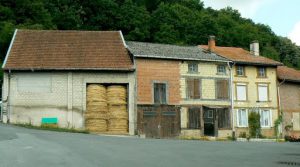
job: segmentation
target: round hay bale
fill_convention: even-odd
[[[109,119],[128,119],[127,105],[126,107],[126,105],[110,105],[108,108],[108,115]]]
[[[104,119],[87,119],[85,123],[86,130],[87,130],[91,132],[106,132],[107,130],[107,121]]]
[[[114,132],[127,133],[128,131],[128,120],[126,119],[110,119],[108,125],[108,131],[110,132]]]
[[[126,88],[125,86],[115,85],[111,85],[113,86],[108,86],[107,89],[107,101],[109,105],[118,105],[127,104],[126,101]]]

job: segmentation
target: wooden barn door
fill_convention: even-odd
[[[144,134],[149,138],[167,138],[174,137],[178,135],[180,131],[180,110],[174,106],[158,105],[160,106],[157,106],[139,107],[138,114],[138,126],[139,132],[140,134]]]

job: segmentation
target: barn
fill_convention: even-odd
[[[134,135],[136,127],[135,96],[135,79],[134,75],[135,71],[133,59],[128,52],[121,31],[73,31],[51,30],[15,30],[15,32],[5,59],[3,66],[4,74],[2,98],[3,98],[2,117],[2,122],[29,124],[38,126],[44,123],[57,123],[58,127],[81,129],[85,129],[95,133],[126,134]]]

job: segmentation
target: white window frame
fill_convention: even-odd
[[[270,109],[261,109],[259,110],[260,118],[260,124],[262,128],[268,128],[272,127],[272,110]],[[268,121],[268,125],[265,125],[263,120],[261,119],[263,119],[262,115],[263,111],[268,111],[269,112],[268,116],[269,120]]]
[[[260,84],[256,85],[258,86],[257,90],[258,88],[258,101],[261,102],[268,102],[269,100],[269,88],[268,84]],[[261,93],[263,92],[260,91],[260,87],[262,87],[266,88],[266,99],[262,99],[261,101],[262,96],[261,98],[262,94]]]
[[[217,74],[222,75],[226,75],[226,66],[224,65],[217,65]],[[220,68],[221,67],[223,68]],[[220,70],[221,69],[223,70]]]
[[[247,89],[247,84],[239,83],[237,83],[236,86],[236,100],[239,101],[247,101],[248,98],[246,97],[248,96],[247,92],[248,94]],[[239,98],[238,93],[238,86],[242,86],[245,87],[245,99],[239,99],[238,96]]]
[[[198,71],[198,63],[193,62],[189,62],[188,65],[188,73],[197,73]]]
[[[258,67],[258,77],[263,78],[267,77],[266,76],[266,67]],[[263,69],[263,70],[262,71],[262,69]],[[262,74],[263,74],[263,75],[262,76]]]
[[[236,68],[236,75],[239,76],[245,76],[245,73],[244,66],[236,66],[237,70]],[[242,74],[239,74],[240,71]]]
[[[237,109],[237,126],[240,127],[248,127],[248,110],[244,108],[239,108],[241,109]],[[241,111],[245,111],[246,113],[246,119],[245,117],[246,121],[245,119],[246,123],[245,125],[240,125],[240,123],[239,118],[240,120],[239,112]]]

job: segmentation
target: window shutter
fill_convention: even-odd
[[[195,97],[193,95],[194,91],[194,83],[192,79],[187,79],[187,98],[191,99]]]
[[[200,80],[198,79],[194,79],[194,90],[193,94],[195,99],[200,99],[200,89],[201,91],[200,84]]]
[[[246,85],[237,85],[236,88],[237,93],[236,91],[237,100],[242,100],[243,101],[247,100],[246,87]]]
[[[293,118],[293,130],[300,130],[300,113],[298,112],[293,112],[292,116]]]
[[[268,86],[266,85],[259,85],[258,88],[258,93],[259,97],[258,100],[261,101],[268,101]]]

